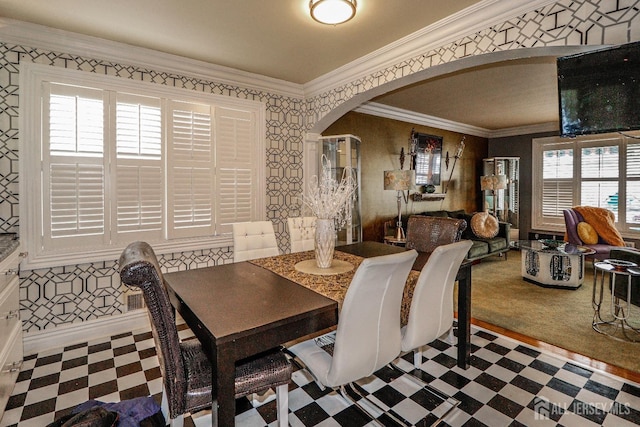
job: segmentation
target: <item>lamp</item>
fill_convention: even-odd
[[[493,196],[493,213],[497,218],[497,208],[496,203],[497,201],[495,195],[496,190],[502,190],[507,188],[507,175],[496,175],[492,174],[492,175],[481,176],[481,191],[491,191]]]
[[[356,0],[310,0],[309,4],[311,17],[319,23],[334,25],[343,23],[351,19],[355,16],[357,4]]]
[[[404,193],[404,191],[408,191],[413,185],[413,170],[392,170],[390,171],[384,171],[384,190],[393,190],[397,191],[397,197],[398,217],[397,224],[396,239],[400,240],[405,238],[405,234],[402,227],[401,214],[401,204]]]

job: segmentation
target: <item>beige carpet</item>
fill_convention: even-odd
[[[537,286],[522,279],[520,252],[511,251],[506,262],[504,258],[492,257],[487,258],[481,263],[472,267],[472,317],[537,339],[574,352],[630,370],[640,373],[640,343],[621,342],[596,332],[592,328],[593,310],[591,301],[592,297],[593,281],[592,264],[587,262],[584,284],[578,290],[551,289]],[[640,325],[640,310],[634,307],[632,314],[636,320],[635,325]]]

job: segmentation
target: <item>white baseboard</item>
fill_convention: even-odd
[[[150,327],[147,311],[146,309],[130,311],[123,314],[83,322],[35,332],[25,333],[23,338],[24,350],[24,355],[30,355],[52,349],[61,348],[99,338],[107,337],[134,330]]]

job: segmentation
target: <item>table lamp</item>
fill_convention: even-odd
[[[496,190],[507,189],[507,175],[496,175],[492,174],[492,175],[481,176],[481,191],[491,191],[493,196],[493,215],[497,217],[497,210],[496,203],[497,201],[495,195]]]
[[[405,234],[402,227],[401,214],[401,205],[404,192],[409,190],[413,185],[413,170],[392,170],[390,171],[384,171],[384,190],[393,190],[397,191],[397,202],[398,214],[396,235],[396,239],[400,240],[405,238]]]

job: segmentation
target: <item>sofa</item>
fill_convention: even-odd
[[[471,240],[472,245],[466,257],[468,260],[477,261],[489,256],[500,255],[504,254],[505,260],[510,247],[510,223],[502,222],[497,223],[499,227],[497,236],[490,238],[483,238],[476,235],[471,226],[471,220],[474,214],[472,213],[467,213],[463,210],[448,211],[444,210],[438,210],[436,211],[429,211],[413,214],[417,215],[447,217],[458,219],[463,219],[467,222],[467,226],[462,235],[462,239]],[[402,216],[403,227],[406,231],[408,216]]]

